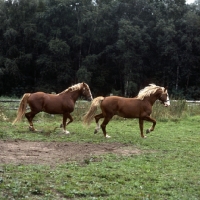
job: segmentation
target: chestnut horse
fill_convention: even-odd
[[[101,128],[105,137],[109,137],[106,132],[106,126],[111,119],[115,115],[125,118],[139,118],[139,125],[142,139],[146,137],[143,133],[143,121],[145,120],[153,123],[150,129],[145,132],[148,133],[154,130],[156,124],[156,120],[150,117],[152,111],[152,107],[156,100],[160,100],[165,106],[169,106],[170,104],[168,93],[166,88],[158,86],[154,84],[150,84],[150,85],[141,90],[138,95],[134,98],[127,98],[116,96],[102,97],[101,95],[93,100],[89,110],[83,118],[83,122],[89,126],[94,117],[97,125],[94,133],[98,132],[100,128],[99,121],[102,117],[104,119],[101,125]],[[102,113],[95,116],[98,106],[100,106]]]
[[[25,93],[22,98],[20,104],[17,114],[17,116],[13,123],[13,124],[21,120],[21,118],[25,115],[30,125],[29,128],[31,131],[35,131],[35,129],[32,121],[36,114],[42,111],[43,111],[50,114],[63,114],[63,120],[62,125],[64,133],[69,134],[69,131],[66,130],[66,126],[73,121],[73,117],[69,114],[74,111],[74,109],[75,103],[79,96],[83,96],[87,98],[88,100],[92,100],[93,99],[89,86],[85,83],[80,83],[70,87],[62,92],[58,94],[48,94],[43,92],[29,93]],[[25,113],[26,110],[27,104],[28,104],[31,110],[30,112]],[[67,119],[69,119],[68,123]]]

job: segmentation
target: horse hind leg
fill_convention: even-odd
[[[99,121],[101,118],[105,118],[104,117],[102,113],[97,115],[93,118],[95,118],[96,126],[95,131],[94,129],[94,134],[95,134],[100,130],[100,126]]]
[[[104,137],[109,138],[112,136],[107,135],[106,130],[106,126],[110,120],[111,120],[112,116],[108,117],[109,116],[106,116],[102,124],[101,125],[102,130],[104,135]]]
[[[32,131],[36,131],[36,130],[33,125],[33,121],[32,123],[33,119],[37,113],[33,113],[32,111],[27,113],[26,112],[25,116],[27,119],[29,123],[29,130]]]

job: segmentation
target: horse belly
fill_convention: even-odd
[[[102,103],[101,107],[104,112],[108,114],[117,115],[124,118],[138,118],[140,114],[140,105],[138,105],[138,102],[130,98],[126,98],[114,96],[112,97],[107,97]]]
[[[57,97],[50,97],[52,98],[48,98],[44,99],[43,110],[45,112],[51,114],[62,114],[69,110],[68,106],[63,104],[62,99],[61,99]]]
[[[44,106],[43,111],[50,114],[62,114],[63,112],[62,108],[61,110],[60,107],[53,105],[54,106],[49,105],[45,105],[47,106]]]
[[[66,106],[62,106],[64,105],[60,103],[49,103],[45,105],[43,109],[44,112],[51,114],[62,114],[68,112],[72,112],[71,109]]]
[[[141,106],[139,105],[135,102],[135,104],[132,100],[131,102],[126,102],[122,105],[120,106],[118,111],[117,114],[118,116],[126,118],[139,118],[141,113]]]
[[[127,107],[125,108],[124,108],[118,111],[117,112],[116,114],[121,117],[128,118],[139,118],[140,114],[141,113],[137,110],[139,109],[131,109]]]

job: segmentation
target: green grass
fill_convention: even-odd
[[[113,120],[107,125],[108,133],[113,137],[109,139],[104,139],[102,132],[95,135],[93,133],[95,125],[93,122],[90,128],[86,128],[79,122],[73,122],[67,129],[73,133],[67,137],[60,132],[60,128],[53,132],[54,127],[59,125],[59,117],[56,117],[56,122],[51,118],[42,118],[34,124],[38,129],[43,129],[43,133],[32,133],[27,130],[28,125],[26,121],[20,123],[13,127],[10,122],[1,122],[0,136],[2,140],[19,139],[30,141],[56,141],[91,142],[95,143],[108,142],[118,142],[137,147],[146,152],[139,155],[126,156],[122,156],[111,154],[101,155],[99,162],[91,161],[87,162],[83,165],[77,162],[70,162],[52,167],[44,165],[0,165],[0,199],[4,200],[11,199],[94,199],[177,199],[194,200],[200,198],[200,173],[199,169],[200,163],[200,147],[199,143],[200,139],[200,116],[194,116],[187,119],[181,120],[177,122],[170,121],[164,122],[158,122],[155,131],[148,135],[147,139],[140,138],[138,120]],[[145,123],[145,128],[149,127],[150,123]],[[51,132],[50,136],[45,135],[46,132]]]
[[[76,199],[87,200],[101,199],[110,200],[155,200],[159,199],[174,200],[178,199],[183,200],[196,200],[200,199],[200,147],[199,143],[200,139],[200,119],[199,110],[195,107],[186,108],[182,105],[176,104],[177,114],[175,108],[171,108],[167,110],[159,107],[155,109],[153,114],[158,121],[154,132],[148,134],[146,139],[141,139],[140,134],[138,120],[126,120],[117,117],[108,124],[107,129],[110,139],[104,139],[102,131],[95,135],[93,133],[95,126],[93,122],[89,128],[83,126],[79,120],[83,114],[76,114],[75,121],[69,125],[67,129],[72,133],[67,136],[61,133],[61,129],[54,127],[59,127],[62,117],[57,115],[53,117],[42,113],[35,117],[34,124],[37,129],[42,130],[41,132],[33,133],[28,130],[28,122],[24,119],[14,126],[10,125],[13,119],[13,114],[9,111],[7,115],[9,119],[0,121],[0,140],[13,140],[17,139],[29,141],[45,141],[72,142],[83,143],[88,142],[97,144],[119,142],[139,149],[143,153],[136,155],[123,156],[107,153],[108,154],[98,156],[98,159],[87,159],[84,164],[79,162],[68,162],[54,166],[42,165],[24,165],[0,164],[0,200],[7,200],[15,199],[44,200]],[[145,121],[144,129],[150,128],[151,124]]]

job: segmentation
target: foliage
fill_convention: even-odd
[[[114,91],[121,91],[122,96],[135,96],[140,89],[152,82],[162,86],[168,85],[174,95],[181,93],[189,99],[199,99],[199,89],[200,85],[199,74],[200,59],[199,55],[200,47],[200,16],[197,4],[186,5],[184,0],[177,1],[127,0],[96,1],[86,0],[77,1],[73,0],[53,0],[49,1],[43,0],[32,0],[8,1],[0,0],[0,81],[0,95],[15,95],[20,96],[24,93],[40,90],[59,92],[71,85],[86,79],[95,95],[107,95]]]

